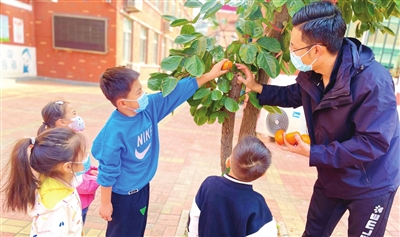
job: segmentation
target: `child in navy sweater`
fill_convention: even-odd
[[[265,174],[271,163],[271,153],[261,140],[253,136],[247,136],[240,141],[234,149],[232,154],[226,161],[226,167],[230,169],[229,173],[222,176],[209,176],[202,184],[194,200],[189,216],[188,231],[190,236],[198,236],[202,237],[217,236],[230,236],[241,237],[248,236],[277,237],[277,229],[275,221],[262,195],[254,191],[251,182],[259,178]]]

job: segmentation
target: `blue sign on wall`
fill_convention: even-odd
[[[299,112],[294,111],[292,115],[292,117],[296,118],[300,118],[301,113]]]

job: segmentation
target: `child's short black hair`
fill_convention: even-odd
[[[236,177],[242,181],[249,182],[253,181],[259,178],[266,172],[269,167],[271,163],[271,154],[269,150],[261,140],[254,136],[246,136],[234,147],[231,158],[231,168]]]
[[[138,80],[140,74],[133,70],[122,66],[120,67],[116,67],[108,68],[100,77],[100,87],[103,93],[108,100],[115,106],[117,99],[122,98],[126,98],[128,94],[131,90],[132,85],[135,80]]]

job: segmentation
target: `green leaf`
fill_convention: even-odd
[[[374,16],[374,5],[367,2],[367,11],[371,17]]]
[[[213,118],[208,118],[207,124],[211,124],[215,123],[216,119],[216,118],[211,119]]]
[[[197,8],[202,7],[203,4],[197,0],[187,0],[185,4],[184,5],[185,7],[192,8]]]
[[[286,0],[273,0],[272,2],[273,4],[276,8],[281,7],[288,1]]]
[[[194,118],[194,122],[199,126],[203,125],[207,122],[208,118],[203,116],[204,117],[200,117],[196,116]]]
[[[261,7],[259,7],[255,5],[256,8],[255,11],[254,11],[249,15],[249,19],[251,20],[255,20],[263,18],[262,11],[261,12]]]
[[[183,58],[182,56],[170,56],[168,57],[163,59],[161,63],[161,69],[167,71],[174,71],[179,65]]]
[[[163,79],[161,87],[161,89],[163,96],[164,97],[171,93],[175,88],[179,80],[173,77],[169,76],[169,77]]]
[[[152,78],[149,78],[147,85],[150,90],[157,91],[161,90],[161,86],[163,79],[164,78],[156,78],[150,77]]]
[[[218,100],[220,101],[215,101],[213,102],[211,107],[212,111],[215,111],[213,112],[221,110],[222,106],[223,108],[223,104],[222,100]]]
[[[156,73],[152,73],[150,74],[151,78],[155,78],[157,79],[162,78],[170,76],[169,75],[165,73],[155,72]]]
[[[278,53],[281,51],[281,47],[280,43],[277,39],[269,37],[263,37],[259,39],[258,39],[256,43],[263,48],[271,52]]]
[[[227,113],[223,111],[216,112],[218,113],[218,123],[222,124],[224,121],[224,120],[229,118],[228,114]]]
[[[278,61],[280,65],[280,68],[285,74],[290,75],[291,75],[288,68],[287,69],[287,65],[285,61],[283,59],[282,61],[283,55],[280,55]]]
[[[227,110],[231,112],[235,112],[239,110],[239,106],[237,102],[231,98],[227,97],[224,102],[224,105]]]
[[[187,101],[189,104],[189,105],[193,107],[194,105],[197,109],[198,105],[202,104],[201,103],[201,100],[200,99],[198,100],[194,100],[193,97],[192,95],[192,97],[187,100]]]
[[[210,52],[214,59],[219,62],[220,61],[224,59],[224,51],[222,47],[223,46],[218,46],[216,47],[212,50]]]
[[[376,9],[374,9],[374,13],[375,19],[379,22],[383,22],[383,14]]]
[[[190,48],[185,48],[183,49],[170,49],[170,54],[173,56],[192,56],[194,53],[195,52],[194,49]]]
[[[363,0],[357,0],[359,1],[352,2],[352,6],[355,14],[359,14],[363,13],[365,8],[366,8],[366,2]]]
[[[175,16],[169,15],[162,15],[162,18],[168,21],[173,21],[177,19]]]
[[[244,19],[240,18],[236,21],[235,26],[236,30],[242,35],[246,34],[245,33],[244,30],[246,22]]]
[[[260,109],[263,107],[259,104],[259,100],[256,97],[256,92],[250,92],[249,94],[248,92],[249,99],[251,103],[252,103],[255,108]]]
[[[279,75],[280,71],[280,68],[279,63],[276,58],[268,53],[264,52],[260,52],[257,57],[257,65],[265,71],[271,78],[275,78]]]
[[[180,32],[181,36],[183,34],[193,34],[195,31],[195,29],[193,25],[184,25],[181,30]]]
[[[344,19],[347,25],[348,24],[349,24],[352,18],[352,14],[353,12],[351,6],[351,5],[348,1],[344,1],[343,3],[342,14]]]
[[[204,98],[206,96],[211,93],[209,88],[205,88],[201,87],[203,88],[198,89],[193,96],[193,99],[196,100]]]
[[[217,101],[221,99],[222,97],[222,92],[218,90],[213,90],[211,93],[211,99],[215,101]]]
[[[198,117],[204,117],[206,114],[208,110],[207,107],[201,107],[201,108],[197,110],[195,116]]]
[[[283,51],[283,60],[287,62],[290,61],[290,53],[289,49],[290,41],[290,33],[286,30],[285,30],[281,37],[280,41],[281,47]]]
[[[184,66],[188,72],[192,75],[197,77],[202,75],[203,74],[205,70],[205,66],[201,59],[196,55],[193,55],[186,60]]]
[[[282,111],[278,108],[280,107],[274,106],[270,106],[266,105],[262,107],[264,109],[270,113],[275,114],[275,113],[282,114]]]
[[[174,42],[178,44],[184,44],[192,41],[197,38],[196,37],[196,36],[188,34],[183,34],[181,35],[180,35],[176,38]]]
[[[191,22],[193,24],[195,24],[198,20],[200,16],[200,13],[198,14],[197,15]]]
[[[383,31],[393,36],[395,36],[395,33],[389,28],[385,26],[383,26],[384,30]]]
[[[203,57],[207,49],[207,39],[205,37],[201,37],[193,43],[191,47],[195,49],[196,53],[196,55],[200,57],[201,58]]]
[[[195,114],[197,110],[197,106],[191,106],[190,109],[190,114],[193,116],[195,116]]]
[[[226,79],[222,78],[220,78],[217,83],[218,89],[224,93],[228,93],[229,92],[231,88],[230,81]]]
[[[274,114],[275,112],[273,108],[271,107],[273,106],[263,106],[262,108],[269,112],[270,113]]]
[[[202,99],[202,105],[205,107],[209,107],[213,101],[211,97],[211,93],[209,94]]]
[[[246,34],[251,36],[253,35],[254,23],[253,21],[245,21],[245,22],[242,29],[245,35]]]
[[[254,6],[254,1],[255,0],[246,0],[246,6],[245,10],[242,15],[243,18],[248,18],[249,15],[254,11],[255,11],[255,8],[253,8],[257,6],[258,5]]]
[[[204,54],[204,55],[202,59],[203,63],[204,61],[205,68],[205,72],[207,72],[211,70],[212,66],[212,61],[213,57],[212,56],[209,52],[206,51]]]
[[[257,39],[263,36],[264,34],[264,28],[260,20],[255,20],[254,22],[254,26],[252,32],[252,37],[253,39]]]
[[[295,13],[299,11],[299,10],[305,6],[303,2],[304,1],[294,0],[287,0],[287,5],[288,11],[290,16],[293,17]]]
[[[290,75],[293,75],[297,70],[291,61],[287,62],[289,63],[289,69]]]
[[[232,80],[234,76],[233,72],[230,71],[226,73],[226,78],[231,81]]]
[[[214,16],[216,12],[222,8],[222,5],[219,3],[217,3],[217,4],[207,11],[205,15],[203,16],[203,20],[204,20],[212,16]]]
[[[210,1],[208,2],[207,2],[202,6],[200,10],[200,14],[206,13],[206,12],[217,4],[217,1]]]
[[[228,57],[237,53],[239,50],[241,46],[241,43],[238,41],[233,41],[227,48],[226,53],[227,51],[227,57]]]
[[[216,42],[216,41],[215,37],[207,37],[207,50],[209,51],[213,49],[214,49]]]
[[[189,23],[191,23],[186,19],[177,19],[173,21],[172,21],[170,25],[171,26],[173,27],[185,25]]]
[[[241,60],[247,64],[251,64],[255,61],[258,50],[256,43],[252,43],[254,42],[248,44],[244,44],[240,47],[239,54]]]

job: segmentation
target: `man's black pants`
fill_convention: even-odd
[[[303,237],[329,237],[346,210],[349,210],[348,227],[348,237],[383,237],[384,235],[389,215],[395,195],[397,190],[382,196],[367,199],[351,200],[345,200],[337,198],[331,198],[326,196],[323,189],[318,187],[314,186],[314,191],[310,203],[307,218],[306,228]]]

